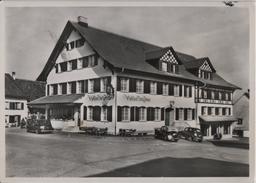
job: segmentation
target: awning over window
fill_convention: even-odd
[[[200,120],[201,118],[200,122],[207,122],[205,123],[210,122],[232,122],[237,121],[237,118],[236,118],[232,116],[199,116]]]
[[[77,100],[84,96],[84,94],[71,94],[67,95],[58,95],[48,96],[42,97],[28,103],[28,105],[33,105],[50,104],[67,104],[76,103],[76,99]]]

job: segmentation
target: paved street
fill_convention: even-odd
[[[176,143],[172,143],[153,139],[153,137],[107,137],[87,136],[83,134],[40,134],[26,133],[24,129],[6,129],[6,177],[79,177],[94,176],[99,177],[124,176],[148,176],[146,177],[171,176],[248,176],[249,167],[248,164],[248,156],[249,150],[245,149],[216,146],[209,142],[197,143],[181,140]]]

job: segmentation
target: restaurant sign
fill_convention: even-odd
[[[137,101],[146,102],[150,102],[151,100],[151,99],[145,96],[136,96],[124,95],[126,99],[126,100],[131,101]]]
[[[92,101],[108,101],[112,99],[112,96],[110,95],[105,94],[103,95],[97,94],[99,95],[88,95],[89,100]]]

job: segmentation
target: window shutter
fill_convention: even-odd
[[[98,55],[95,55],[94,58],[94,66],[98,65],[98,57],[99,59]]]
[[[84,108],[83,120],[87,120],[87,107],[85,105]]]
[[[184,110],[184,120],[187,120],[187,111],[188,111],[186,107]]]
[[[193,87],[189,86],[189,97],[192,97],[192,88]]]
[[[169,95],[172,96],[174,95],[174,85],[173,84],[169,84]]]
[[[121,81],[120,77],[117,77],[117,91],[120,91],[121,89]]]
[[[184,85],[184,96],[187,96],[187,86]]]
[[[85,80],[84,83],[85,87],[84,85],[84,92],[87,93],[88,93],[88,80]]]
[[[192,109],[192,120],[196,119],[195,118],[195,109]]]
[[[121,121],[122,117],[121,107],[119,105],[117,108],[117,121]]]
[[[100,79],[98,78],[99,79],[94,79],[94,92],[100,92]]]
[[[165,120],[164,119],[164,108],[161,108],[161,121]]]
[[[182,85],[179,85],[179,96],[182,96]]]
[[[55,67],[55,72],[58,73],[58,64],[56,64]]]
[[[49,89],[50,91],[49,85],[47,85],[47,96],[49,96]]]
[[[24,103],[21,103],[21,108],[23,111],[24,107]],[[230,108],[229,109],[230,111]]]
[[[150,81],[146,80],[144,82],[144,93],[150,93]]]
[[[101,107],[100,106],[97,106],[93,107],[93,120],[96,121],[100,121],[101,113]]]
[[[176,112],[175,116],[175,120],[179,120],[179,109],[177,107],[176,109],[175,113]]]
[[[131,107],[130,110],[130,119],[131,121],[135,121],[135,107]]]
[[[163,84],[159,82],[157,84],[157,94],[162,94],[163,93],[162,88],[163,90],[162,86]]]
[[[136,79],[133,78],[129,78],[129,92],[136,92]]]
[[[151,108],[151,120],[154,121],[155,119],[155,108]]]
[[[108,106],[107,109],[107,119],[110,123],[112,120],[112,106]]]
[[[157,62],[159,63],[158,66],[159,66],[159,70],[162,71],[162,61]]]
[[[171,70],[171,64],[169,63],[167,63],[167,72],[169,72],[170,74]]]
[[[151,110],[151,107],[147,107],[147,121],[151,121],[150,115],[151,113],[150,114]]]
[[[139,121],[139,107],[136,107],[135,110],[136,114],[136,118],[135,121]]]

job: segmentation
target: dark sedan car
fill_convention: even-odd
[[[168,126],[163,126],[160,128],[155,128],[155,138],[161,139],[169,141],[176,142],[179,140],[178,134],[178,130],[172,127]]]
[[[179,136],[182,138],[186,138],[184,139],[197,142],[202,142],[203,140],[203,136],[200,130],[201,129],[189,127],[186,127],[184,130],[179,132]]]
[[[27,122],[27,132],[31,132],[39,134],[42,133],[49,133],[53,131],[53,129],[49,120],[41,119],[28,119]]]

